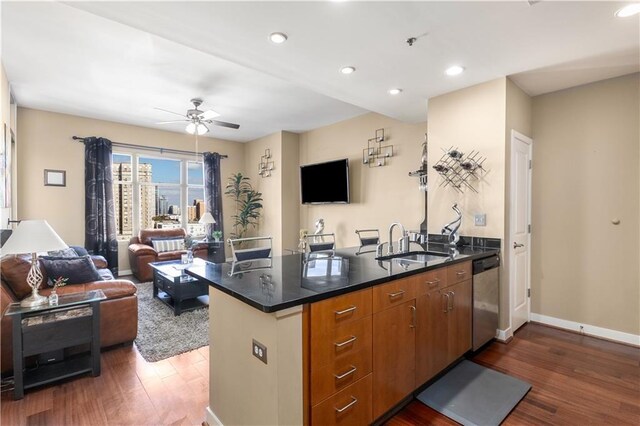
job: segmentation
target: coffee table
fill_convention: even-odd
[[[178,260],[158,262],[153,262],[149,264],[152,268],[154,272],[153,289],[153,296],[161,301],[168,306],[173,309],[175,317],[179,315],[183,312],[194,310],[208,306],[208,284],[190,275],[186,274],[185,269],[195,265],[203,265],[205,261],[196,257],[192,263],[188,264],[183,264]]]

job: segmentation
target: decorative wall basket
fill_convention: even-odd
[[[461,192],[468,188],[477,193],[479,192],[471,185],[471,179],[477,179],[487,171],[482,167],[486,158],[481,156],[479,152],[475,151],[465,154],[457,148],[452,147],[447,150],[443,150],[444,154],[442,156],[433,167],[440,175],[443,179],[440,186],[451,186],[458,191]]]

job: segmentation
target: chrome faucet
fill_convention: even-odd
[[[441,234],[448,234],[448,244],[454,247],[459,240],[459,236],[458,231],[461,225],[462,218],[462,214],[458,207],[456,202],[452,207],[452,208],[457,215],[457,218],[442,227]]]
[[[387,254],[389,255],[393,254],[393,231],[394,227],[399,226],[402,232],[402,236],[398,241],[399,248],[398,246],[399,253],[403,253],[407,251],[409,246],[409,238],[407,233],[403,225],[399,222],[395,222],[390,225],[389,230],[389,236],[388,249]]]

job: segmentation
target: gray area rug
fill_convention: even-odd
[[[194,350],[209,344],[209,316],[207,308],[198,309],[193,311],[185,312],[178,316],[174,316],[172,309],[153,297],[153,288],[151,282],[135,284],[138,288],[138,333],[135,344],[144,359],[150,362],[156,362],[186,352]]]
[[[531,388],[531,384],[468,361],[464,360],[418,395],[417,399],[428,406],[463,425],[480,425],[484,426],[499,425]]]

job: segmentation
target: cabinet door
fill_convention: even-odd
[[[397,306],[384,310],[373,315],[373,418],[379,417],[412,392],[415,388],[415,338],[416,310],[415,299]]]
[[[449,359],[448,336],[448,325],[447,300],[442,291],[434,290],[416,299],[417,316],[416,337],[416,387],[420,386],[433,377],[448,365]]]
[[[451,298],[450,308],[448,322],[449,362],[452,362],[471,349],[472,343],[472,292],[471,279],[449,287],[444,290]]]

